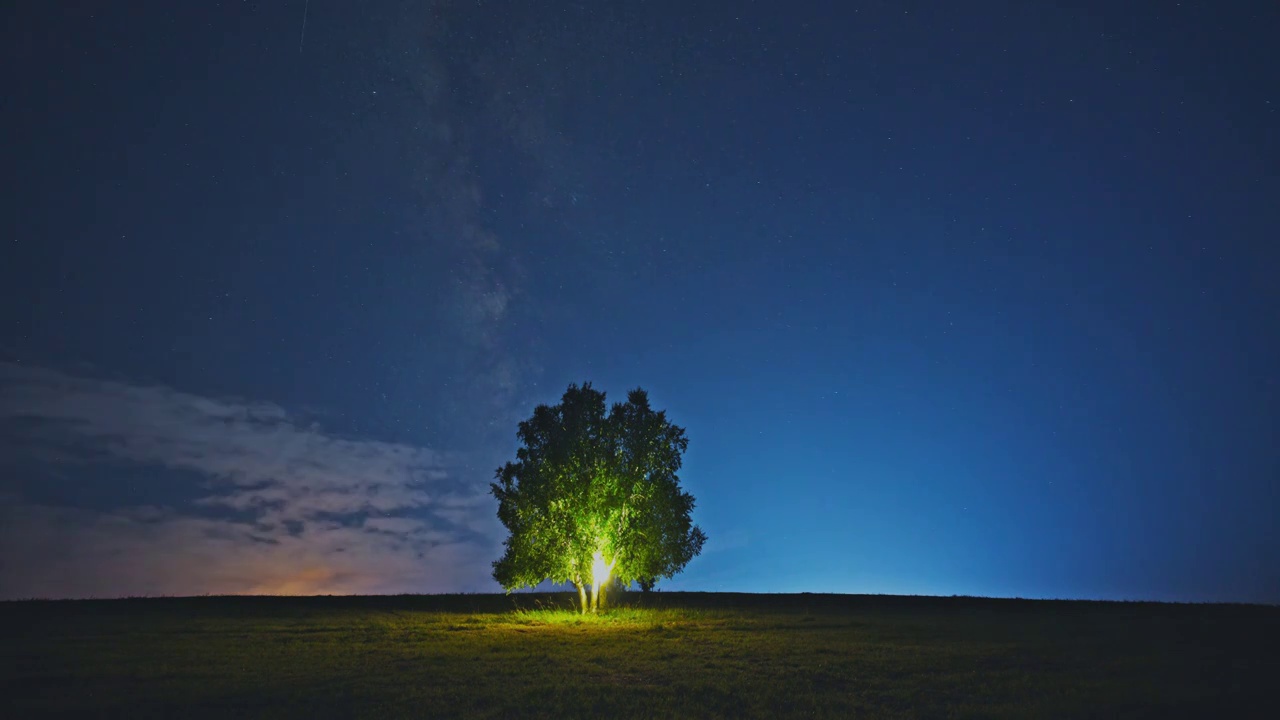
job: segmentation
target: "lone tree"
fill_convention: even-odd
[[[615,403],[606,414],[605,393],[588,384],[570,385],[557,406],[538,405],[529,419],[519,423],[517,459],[499,468],[490,490],[498,501],[498,518],[510,532],[503,557],[493,563],[493,577],[507,590],[535,586],[545,580],[575,585],[582,612],[599,610],[603,586],[611,576],[624,585],[636,581],[646,588],[681,571],[701,550],[707,536],[690,521],[695,498],[681,490],[677,476],[688,442],[684,430],[668,421],[663,410],[654,412],[643,389],[631,390],[625,403]],[[591,587],[590,603],[585,588]]]

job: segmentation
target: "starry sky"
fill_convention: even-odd
[[[0,257],[0,597],[499,591],[489,574],[504,537],[487,484],[516,448],[515,423],[575,382],[589,381],[617,400],[639,385],[691,438],[681,477],[709,544],[665,589],[1280,602],[1280,74],[1273,45],[1280,17],[1275,2],[638,2],[238,1],[14,4],[5,4],[5,231]]]

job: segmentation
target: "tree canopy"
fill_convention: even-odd
[[[644,389],[631,390],[625,403],[616,403],[606,412],[606,394],[587,383],[570,385],[557,406],[539,405],[528,420],[519,423],[517,459],[498,468],[491,492],[498,501],[498,517],[510,533],[503,556],[493,563],[495,579],[507,590],[535,586],[545,580],[576,585],[584,612],[588,606],[585,587],[592,586],[591,609],[599,606],[599,590],[610,577],[625,585],[635,580],[646,588],[681,571],[701,550],[707,536],[690,520],[695,498],[680,488],[678,474],[688,442],[684,429],[668,421],[664,411],[653,411]]]

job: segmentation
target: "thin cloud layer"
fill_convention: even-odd
[[[493,588],[487,572],[497,544],[493,513],[482,488],[468,486],[450,475],[445,454],[412,445],[336,437],[272,404],[203,397],[164,387],[75,376],[47,369],[0,362],[0,426],[9,440],[6,456],[17,459],[4,472],[0,538],[0,597],[65,597],[221,593],[351,593],[468,591]],[[50,467],[106,483],[120,473],[97,473],[106,465],[122,466],[138,476],[157,474],[188,486],[191,501],[171,506],[87,507],[39,498],[38,486],[20,480]]]

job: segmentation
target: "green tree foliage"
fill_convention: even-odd
[[[631,390],[625,403],[616,403],[606,412],[606,394],[588,384],[570,385],[557,406],[538,405],[530,418],[519,424],[517,458],[498,469],[490,490],[498,501],[498,517],[509,532],[503,557],[494,562],[494,577],[506,590],[534,586],[545,580],[575,584],[583,611],[599,608],[600,570],[625,585],[635,580],[650,589],[659,578],[668,578],[681,571],[701,550],[707,536],[690,521],[695,498],[681,490],[677,474],[688,443],[684,429],[668,421],[664,411],[653,411],[643,389]],[[589,604],[586,595],[587,585],[593,588]]]

